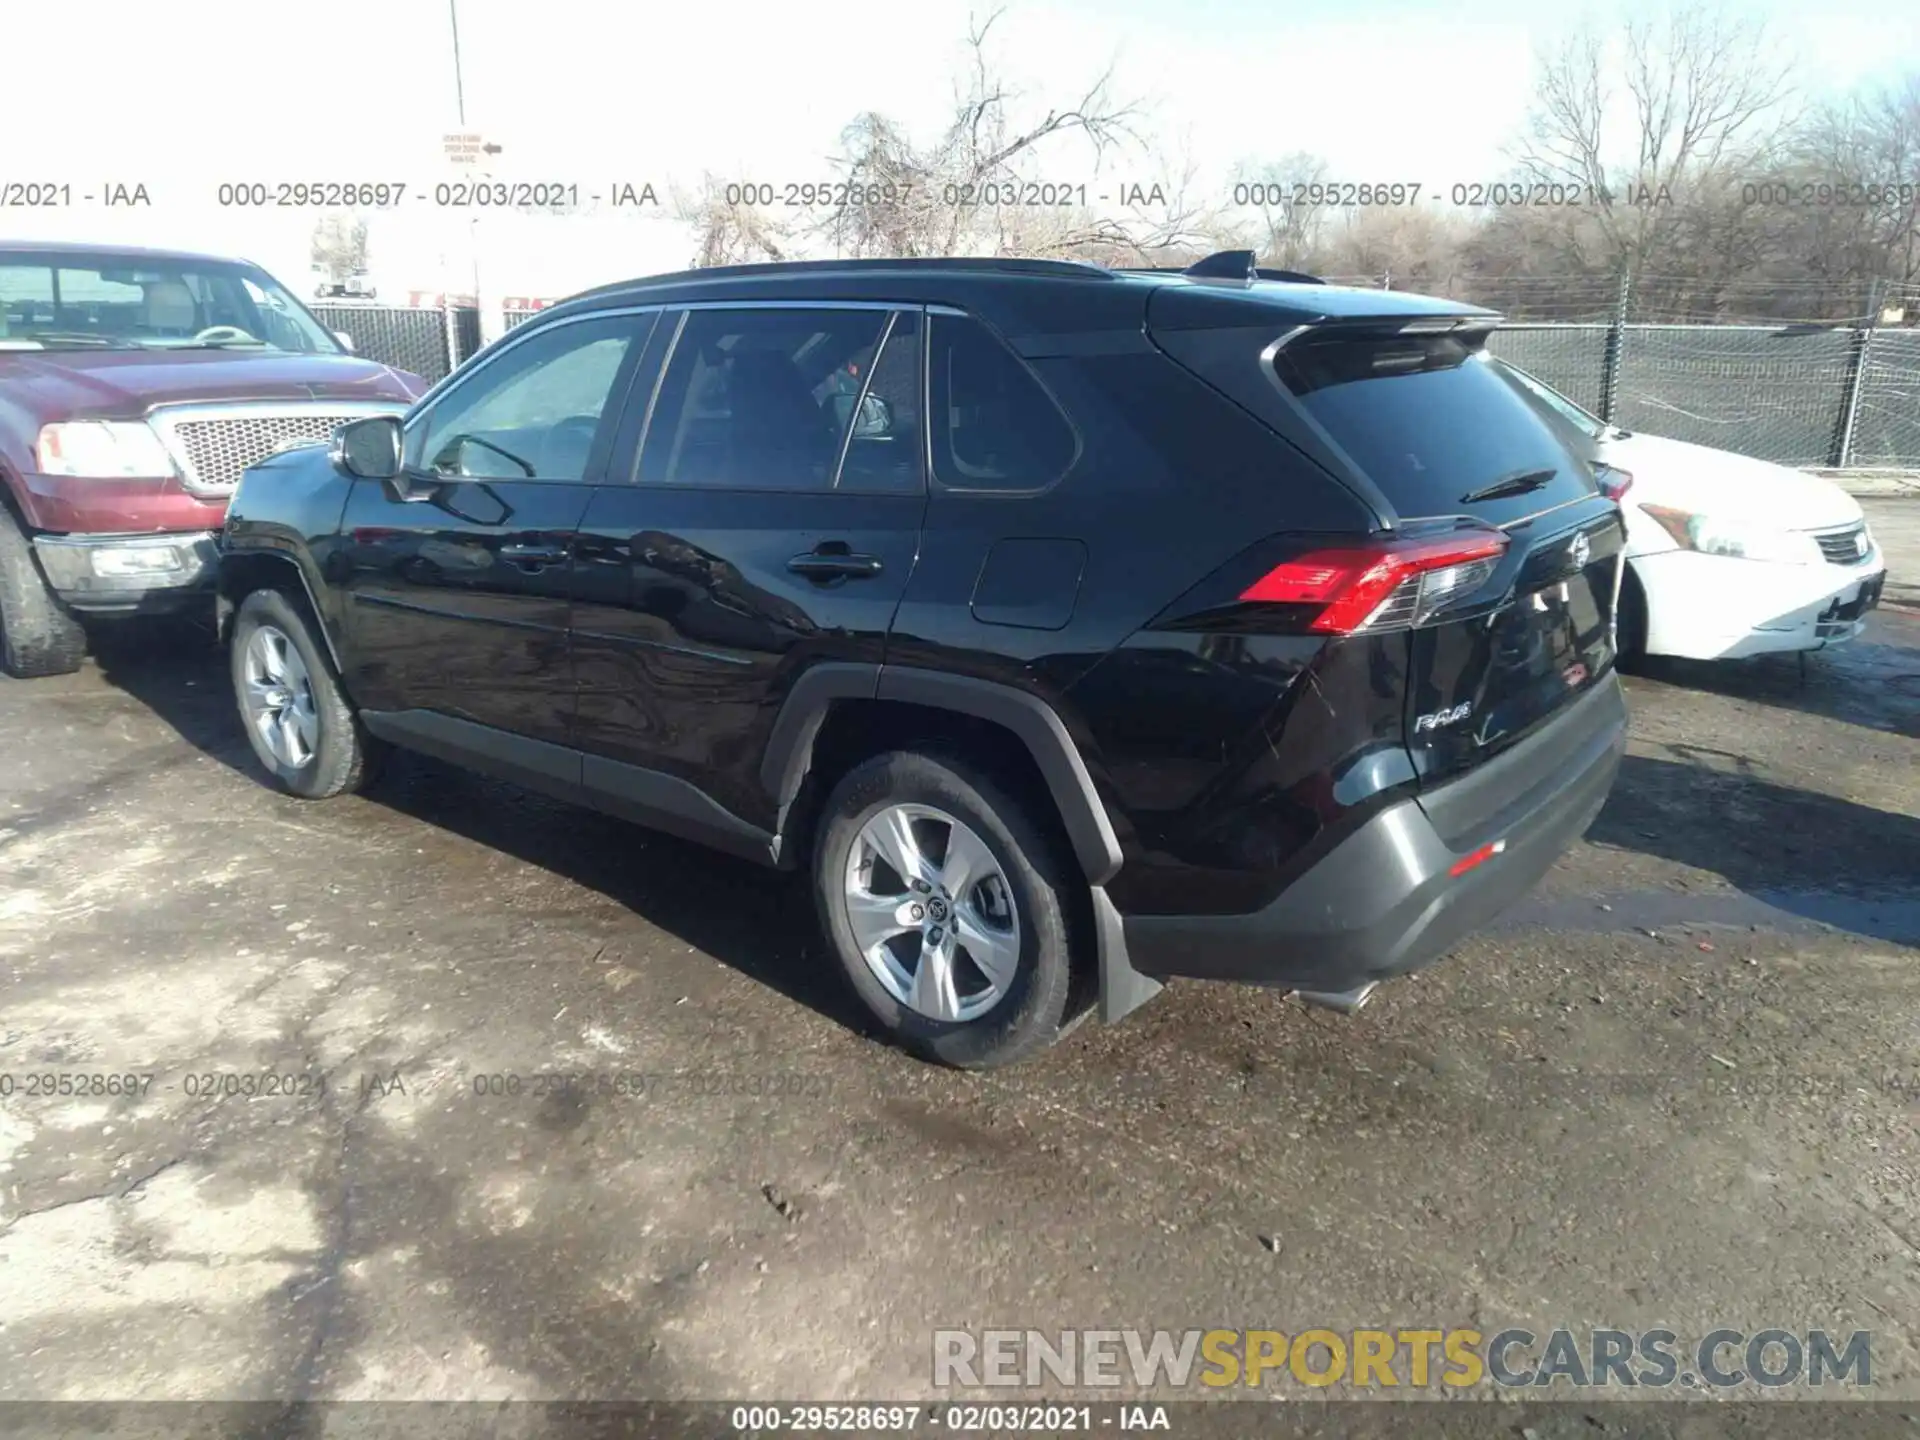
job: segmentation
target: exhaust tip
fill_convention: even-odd
[[[1336,992],[1299,990],[1294,992],[1307,1005],[1328,1009],[1350,1016],[1361,1010],[1379,987],[1379,982],[1371,981],[1352,990]]]

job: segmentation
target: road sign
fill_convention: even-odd
[[[478,164],[483,155],[498,153],[499,147],[487,144],[479,132],[451,132],[443,135],[444,152],[448,161],[455,164]]]

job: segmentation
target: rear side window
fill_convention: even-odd
[[[675,343],[655,401],[638,468],[640,483],[756,490],[827,490],[833,488],[839,461],[887,327],[888,313],[877,309],[766,308],[691,310]],[[859,427],[872,435],[883,406],[869,402]]]
[[[941,484],[954,489],[1025,491],[1043,489],[1064,474],[1077,455],[1078,440],[1061,410],[1026,366],[980,323],[967,318],[937,314],[930,317],[930,398],[933,418],[933,472]]]
[[[1550,425],[1514,388],[1479,358],[1482,336],[1345,334],[1336,330],[1303,336],[1280,351],[1274,361],[1279,378],[1313,418],[1380,489],[1402,518],[1461,513],[1465,496],[1508,477],[1543,471],[1558,472],[1553,486],[1531,493],[1519,514],[1578,492],[1593,488],[1582,463]]]

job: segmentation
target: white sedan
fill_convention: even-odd
[[[1620,500],[1627,533],[1627,566],[1619,602],[1618,647],[1626,663],[1646,654],[1715,659],[1816,649],[1850,640],[1860,632],[1884,585],[1885,563],[1856,499],[1833,482],[1794,469],[1709,447],[1632,432],[1610,425],[1522,370],[1489,356],[1491,362],[1583,437],[1580,447],[1588,458],[1631,478]]]

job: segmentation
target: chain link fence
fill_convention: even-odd
[[[1524,324],[1504,325],[1492,338],[1491,350],[1583,405],[1630,430],[1706,445],[1794,467],[1847,469],[1920,469],[1920,331],[1908,329],[1682,324]]]
[[[474,307],[455,307],[451,312],[438,308],[319,303],[309,307],[327,328],[350,336],[357,354],[419,375],[435,384],[480,348],[480,314]]]
[[[1847,464],[1859,468],[1920,468],[1920,328],[1877,330],[1863,362],[1858,406]]]
[[[1864,313],[1839,320],[1754,323],[1687,323],[1628,318],[1635,309],[1624,289],[1609,303],[1590,280],[1568,312],[1594,318],[1523,318],[1542,307],[1516,303],[1490,344],[1494,352],[1550,384],[1579,404],[1631,430],[1707,445],[1783,464],[1811,468],[1920,470],[1920,307],[1920,292],[1875,294]],[[451,347],[447,310],[323,303],[312,307],[326,325],[351,335],[358,353],[438,381],[480,349],[480,314],[472,306],[453,309]],[[508,310],[501,316],[508,331],[535,317],[540,310]],[[1367,277],[1327,277],[1356,284]]]

